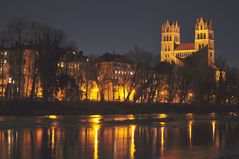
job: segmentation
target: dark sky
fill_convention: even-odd
[[[55,27],[63,29],[68,35],[69,39],[73,40],[77,43],[79,50],[83,50],[87,54],[100,54],[110,50],[122,54],[135,46],[141,47],[156,54],[159,54],[160,48],[161,24],[168,18],[172,20],[178,20],[181,26],[181,38],[182,42],[192,42],[194,38],[194,28],[196,19],[201,16],[211,19],[214,24],[216,41],[215,42],[216,56],[222,56],[226,58],[228,63],[233,66],[239,67],[238,59],[239,59],[238,43],[239,33],[239,17],[238,0],[1,0],[0,7],[0,28],[1,30],[12,17],[22,17],[28,19],[47,23]]]

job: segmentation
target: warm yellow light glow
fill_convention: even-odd
[[[56,119],[59,118],[55,115],[49,115],[48,118],[51,119]]]
[[[36,131],[36,144],[39,149],[41,146],[42,139],[43,133],[43,129],[41,128],[37,128]]]
[[[40,84],[38,84],[37,95],[38,98],[42,98],[43,96],[43,92],[42,94],[43,90],[41,86],[40,85]],[[14,81],[13,80],[13,82],[14,82]]]
[[[55,148],[55,133],[56,129],[53,127],[52,127],[48,129],[48,142],[51,147],[52,152],[54,152]]]
[[[189,142],[191,148],[192,142],[192,126],[193,122],[191,121],[189,121],[188,128],[189,138]]]
[[[98,101],[100,100],[99,91],[99,87],[98,89],[97,85],[95,81],[88,81],[88,89],[85,89],[87,88],[86,83],[82,84],[81,89],[81,90],[83,93],[82,100],[85,100],[87,95],[87,99],[93,101]],[[87,91],[88,90],[88,93]]]
[[[214,143],[215,138],[216,126],[216,121],[214,120],[212,120],[212,138]]]
[[[7,133],[8,149],[8,154],[11,154],[12,152],[12,145],[14,137],[13,139],[13,137],[12,130],[8,130]]]
[[[134,153],[135,155],[135,147],[134,138],[135,130],[136,126],[134,125],[133,125],[129,128],[131,128],[131,137],[130,150],[130,158],[133,159],[135,158]]]
[[[115,121],[119,121],[130,120],[134,120],[135,119],[134,115],[131,114],[126,116],[115,117]]]
[[[58,90],[55,96],[55,97],[58,101],[62,101],[64,99],[65,95],[65,90],[59,90],[59,92]]]
[[[93,154],[94,157],[92,158],[97,159],[98,159],[98,135],[99,125],[95,124],[97,125],[93,125],[94,133],[94,156]]]
[[[160,114],[159,113],[158,118],[163,119],[167,118],[169,116],[166,114]]]
[[[163,154],[165,141],[164,136],[165,131],[165,127],[161,127],[160,131],[161,129],[161,141],[160,139],[161,147],[161,156]]]
[[[89,118],[90,123],[95,124],[99,124],[101,122],[102,116],[103,115],[90,115]]]
[[[55,142],[55,130],[54,127],[51,131],[51,142],[53,146]]]

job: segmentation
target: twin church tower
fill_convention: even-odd
[[[161,48],[161,61],[169,62],[170,63],[181,64],[183,59],[188,58],[186,57],[193,56],[195,52],[196,53],[202,52],[206,53],[208,64],[210,66],[214,65],[214,34],[213,27],[211,21],[206,20],[202,18],[198,19],[195,26],[195,36],[194,43],[181,43],[180,38],[180,26],[177,21],[173,23],[170,23],[167,19],[166,23],[163,23],[162,26]]]

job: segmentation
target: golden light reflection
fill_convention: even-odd
[[[192,128],[193,122],[191,121],[189,121],[188,126],[189,140],[189,144],[191,148],[192,142]]]
[[[98,131],[99,133],[101,119],[103,118],[102,115],[90,115],[89,117],[89,121],[92,126],[94,134],[94,150],[93,157],[94,159],[98,159],[99,158],[98,155]]]
[[[161,127],[160,131],[161,129],[161,137],[160,140],[161,138],[160,144],[161,142],[161,155],[162,155],[164,151],[165,141],[164,137],[165,131],[165,127]]]
[[[49,144],[51,147],[51,152],[54,152],[55,150],[55,144],[56,138],[55,137],[56,129],[54,126],[48,129],[48,140],[49,138],[48,142],[49,140]]]
[[[43,135],[43,129],[41,128],[37,128],[36,131],[36,144],[39,149],[41,146],[42,139]]]
[[[160,125],[164,126],[166,123],[164,122],[160,122]]]
[[[163,119],[167,118],[169,116],[166,114],[160,114],[159,113],[158,118]]]
[[[213,144],[215,140],[216,124],[216,121],[214,120],[213,119],[211,125],[212,123],[212,134]]]
[[[115,119],[113,120],[118,121],[130,120],[134,120],[135,118],[135,116],[131,114],[126,116],[115,117]]]
[[[131,137],[130,150],[130,158],[133,159],[134,159],[135,149],[135,145],[134,138],[135,130],[136,126],[134,125],[133,125],[129,128],[131,128]]]
[[[13,135],[13,131],[12,130],[8,130],[7,133],[8,149],[8,156],[10,157],[12,153],[12,149],[13,147],[12,148],[13,144],[12,146],[13,142],[13,138],[14,140]]]
[[[93,125],[94,133],[94,153],[93,157],[94,159],[98,159],[99,158],[98,155],[98,133],[100,126],[101,125],[95,124]]]
[[[101,121],[103,117],[101,116],[103,115],[90,115],[89,118],[89,122],[92,124],[99,124]]]
[[[55,115],[49,115],[48,118],[51,119],[56,119],[59,118]]]

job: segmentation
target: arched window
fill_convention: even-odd
[[[206,39],[206,33],[204,33],[204,39]]]
[[[173,40],[172,39],[171,35],[170,37],[169,35],[169,41]]]
[[[199,49],[201,49],[201,44],[199,44]]]
[[[201,35],[197,34],[197,39],[200,39],[200,36]]]

